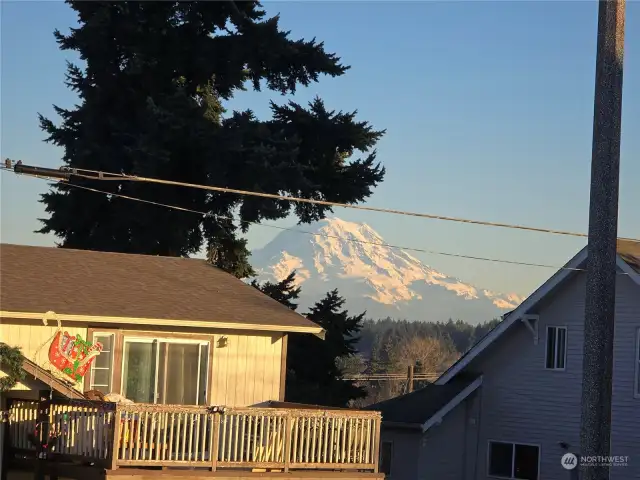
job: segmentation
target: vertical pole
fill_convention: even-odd
[[[211,466],[211,471],[215,472],[217,469],[217,465],[219,453],[219,445],[220,427],[221,421],[224,421],[221,414],[217,412],[211,413],[213,425],[211,434],[213,438],[212,439],[210,456]]]
[[[4,394],[0,393],[0,412],[3,412],[0,416],[0,480],[7,480],[8,474],[8,460],[5,456],[5,450],[8,451],[10,447],[9,440],[9,428],[10,416],[6,412],[10,412],[10,402],[6,400]]]
[[[48,453],[50,448],[49,443],[49,415],[51,403],[51,399],[52,391],[39,391],[38,414],[39,435],[36,439],[36,454],[37,452],[35,475],[35,480],[44,480],[48,457]]]
[[[616,255],[622,96],[625,0],[600,0],[599,5],[593,133],[589,225],[583,368],[581,434],[581,456],[610,456],[610,438],[616,269]],[[608,480],[609,468],[605,466],[594,466],[584,470],[584,480]]]
[[[107,468],[111,470],[116,470],[118,467],[118,458],[120,451],[119,447],[121,439],[121,411],[117,404],[113,412],[111,429],[107,445],[108,451],[107,464]]]
[[[407,387],[407,392],[409,393],[413,392],[414,376],[414,368],[413,364],[408,366]]]
[[[284,452],[284,473],[288,473],[290,466],[291,449],[293,430],[293,424],[292,415],[289,410],[285,418],[285,429]],[[329,420],[325,418],[326,422]],[[326,439],[324,439],[324,440],[326,444]]]

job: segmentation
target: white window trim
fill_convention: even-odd
[[[110,332],[92,332],[92,340],[94,344],[96,341],[96,337],[104,337],[108,336],[111,337],[111,348],[110,352],[111,358],[111,363],[109,367],[110,373],[110,389],[112,392],[114,387],[113,383],[114,369],[114,365],[115,355],[114,357],[115,342],[116,338],[114,333]],[[96,360],[91,363],[89,375],[89,390],[94,389],[93,375],[96,368],[95,366]],[[97,368],[100,370],[104,370],[104,368]]]
[[[200,340],[174,338],[156,337],[145,337],[125,336],[123,339],[123,350],[121,366],[121,381],[120,390],[124,395],[125,385],[125,377],[124,373],[126,356],[124,355],[126,343],[149,343],[160,342],[174,344],[193,344],[207,347],[207,359],[204,390],[205,392],[205,405],[209,398],[209,376],[211,348],[211,342]],[[156,368],[155,378],[156,391],[158,386],[159,368]],[[156,365],[158,364],[160,351],[157,348],[156,355]],[[199,392],[200,384],[200,379],[198,375],[197,384],[197,389]],[[153,404],[157,404],[158,395],[157,390]],[[200,355],[199,360],[200,363]]]
[[[567,364],[568,336],[568,330],[567,326],[557,325],[547,325],[546,330],[545,347],[544,364],[545,370],[550,371],[555,371],[562,372],[566,370]],[[558,334],[557,332],[561,329],[565,331],[564,365],[564,368],[551,368],[547,367],[547,361],[549,342],[549,337],[550,329],[556,329],[555,332],[556,338],[555,340],[556,352],[554,352],[554,365],[558,364],[557,363]]]
[[[640,328],[638,328],[636,332],[635,366],[634,391],[634,398],[640,399],[640,383],[639,379],[640,373]]]
[[[537,480],[540,480],[541,452],[540,444],[535,444],[522,442],[506,441],[497,440],[489,439],[487,445],[487,451],[486,458],[487,456],[486,467],[487,477],[505,480],[520,480],[513,476],[513,472],[515,465],[515,445],[535,447],[538,449],[538,457]],[[512,445],[512,476],[508,477],[498,476],[490,474],[491,444],[493,443],[509,444]]]

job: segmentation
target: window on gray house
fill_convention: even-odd
[[[391,474],[391,464],[393,452],[393,442],[385,441],[381,442],[380,459],[380,472],[388,476]]]
[[[499,442],[489,442],[489,456],[488,475],[507,479],[530,480],[538,480],[539,454],[539,446]]]
[[[640,398],[640,327],[637,331],[636,346],[636,360],[635,371],[636,375],[635,382],[635,396]]]
[[[546,368],[556,370],[564,370],[566,363],[567,331],[567,327],[553,327],[549,326],[547,330],[546,357]]]
[[[104,334],[94,333],[93,338],[93,343],[99,342],[103,345],[103,349],[99,355],[95,358],[91,364],[90,383],[90,389],[99,391],[105,394],[111,393],[112,381],[112,372],[113,356],[114,338],[114,334]]]

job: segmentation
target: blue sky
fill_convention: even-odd
[[[295,95],[303,103],[318,93],[332,109],[358,110],[360,117],[387,131],[377,151],[389,174],[367,203],[374,206],[575,231],[587,232],[597,14],[597,1],[585,2],[307,2],[266,2],[267,12],[281,14],[281,26],[292,31],[292,37],[318,37],[329,51],[336,51],[352,69],[340,79],[326,78]],[[67,29],[77,21],[72,9],[60,2],[2,2],[1,155],[41,166],[60,167],[61,151],[45,143],[37,122],[37,112],[52,116],[52,103],[70,108],[76,97],[63,85],[65,60],[75,58],[58,50],[52,34],[54,28]],[[561,265],[587,242],[580,239],[349,210],[336,209],[336,215],[347,220],[367,222],[390,243],[437,251],[538,263]],[[640,189],[636,188],[640,177],[640,6],[640,2],[628,2],[627,8],[619,235],[640,238]],[[37,195],[47,189],[46,182],[1,173],[1,240],[5,242],[52,246],[54,238],[33,233],[44,212]],[[527,295],[553,272],[546,269],[417,254],[425,263],[484,288]],[[242,93],[227,106],[238,109],[251,108],[260,116],[268,115],[268,100],[285,101],[270,92]],[[249,232],[250,247],[258,249],[277,234],[277,230],[257,226]],[[277,225],[292,226],[294,220],[283,220]]]

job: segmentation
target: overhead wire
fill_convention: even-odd
[[[158,184],[213,191],[221,193],[230,193],[245,196],[253,196],[278,200],[321,205],[326,206],[407,216],[486,226],[560,235],[584,238],[588,238],[588,234],[555,229],[544,228],[513,224],[486,221],[400,210],[362,205],[357,205],[276,194],[223,187],[197,184],[133,175],[123,173],[115,173],[97,170],[63,167],[62,171],[77,177],[100,181],[127,181]],[[620,238],[620,240],[631,241],[640,243],[640,239],[626,238]]]
[[[389,248],[404,251],[408,251],[426,254],[443,256],[496,263],[563,270],[583,272],[587,269],[530,262],[526,262],[452,253],[385,243],[343,237],[335,235],[313,232],[270,224],[257,222],[243,222],[247,224],[284,231],[289,231],[312,236],[337,239],[351,243],[371,245]],[[63,180],[53,179],[54,182],[60,182],[74,188],[132,201],[135,201],[156,206],[200,215],[204,217],[211,217],[222,220],[236,220],[234,217],[215,215],[202,211],[153,201],[111,192],[76,184]],[[52,178],[28,174],[28,176],[52,182]],[[621,275],[629,275],[625,272],[617,272]]]

